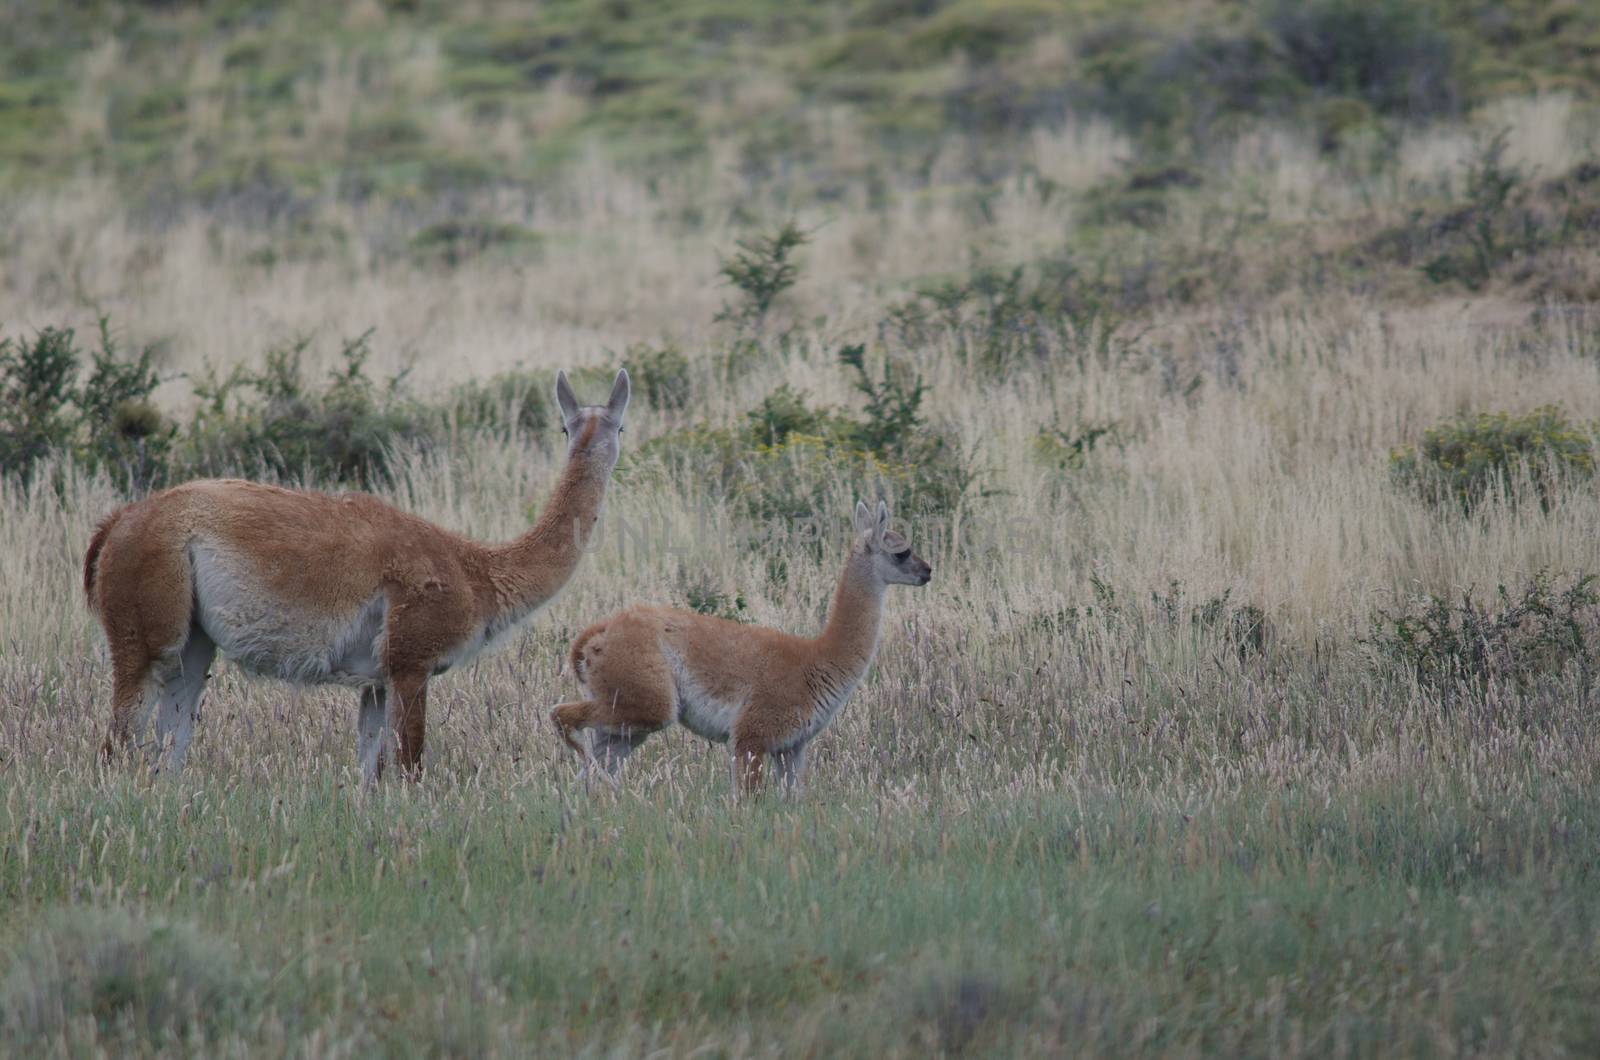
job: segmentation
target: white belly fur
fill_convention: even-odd
[[[719,743],[726,742],[730,737],[734,724],[745,706],[745,702],[728,702],[713,697],[696,681],[679,655],[664,646],[662,650],[673,672],[676,697],[676,720],[686,728],[705,739]]]
[[[245,560],[199,542],[190,548],[199,624],[229,660],[251,672],[307,684],[335,683],[357,686],[370,684],[380,678],[387,603],[381,594],[376,595],[351,615],[325,616],[305,612],[285,613],[255,581]]]
[[[270,604],[270,597],[250,574],[248,561],[202,543],[191,546],[198,622],[229,660],[251,672],[305,684],[331,683],[362,687],[382,679],[387,600],[382,593],[376,594],[352,614],[331,617],[304,612],[286,612]],[[526,616],[518,615],[479,629],[437,663],[435,674],[465,663],[508,637]]]

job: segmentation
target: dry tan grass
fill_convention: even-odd
[[[1497,691],[1467,711],[1375,664],[1360,642],[1374,609],[1407,597],[1600,568],[1600,494],[1576,488],[1550,507],[1491,504],[1477,517],[1430,507],[1389,480],[1388,451],[1458,413],[1559,403],[1585,424],[1600,418],[1600,346],[1590,313],[1541,313],[1502,294],[1406,302],[1322,289],[1233,304],[1156,310],[1113,359],[1030,368],[997,383],[944,338],[907,353],[930,385],[927,413],[952,427],[983,474],[949,528],[905,527],[936,573],[928,588],[894,592],[877,668],[816,749],[811,800],[763,815],[730,812],[722,753],[679,732],[636,755],[620,792],[580,792],[544,714],[573,691],[560,659],[573,631],[632,600],[682,601],[691,581],[745,595],[751,619],[801,631],[821,621],[858,484],[838,481],[827,498],[828,548],[771,580],[765,551],[718,538],[739,525],[695,471],[623,463],[604,539],[566,593],[505,650],[434,682],[427,782],[356,800],[352,695],[256,681],[220,665],[184,778],[155,784],[92,765],[109,709],[104,651],[78,592],[79,561],[95,521],[120,500],[110,483],[65,470],[60,486],[0,484],[0,833],[20,856],[0,876],[23,903],[120,902],[186,910],[274,967],[262,1014],[226,1032],[233,1048],[322,1051],[405,1048],[765,1052],[772,1041],[759,1002],[676,999],[678,975],[611,958],[648,940],[705,969],[704,934],[727,940],[757,988],[815,939],[858,978],[796,991],[781,1009],[786,1052],[912,1055],[961,1030],[924,968],[1009,968],[1007,953],[1025,954],[1047,977],[975,992],[1037,1006],[1009,1050],[1181,1053],[1245,1042],[1282,1056],[1333,1050],[1348,1026],[1403,1028],[1409,1039],[1534,1053],[1582,1038],[1542,1006],[1575,981],[1581,946],[1513,927],[1566,914],[1492,889],[1564,894],[1589,831],[1579,797],[1596,775],[1595,722],[1570,683],[1525,701]],[[773,330],[794,327],[792,344],[729,381],[716,373],[717,253],[739,236],[728,203],[784,213],[722,164],[648,190],[594,154],[534,198],[485,196],[477,211],[542,233],[544,252],[441,271],[407,259],[417,219],[324,204],[314,220],[347,233],[346,250],[252,263],[291,234],[192,213],[153,227],[90,181],[0,207],[0,282],[10,331],[110,315],[132,342],[165,341],[169,373],[242,363],[300,334],[332,341],[377,326],[375,371],[407,370],[423,392],[513,367],[613,366],[632,341],[681,343],[696,368],[687,414],[631,413],[627,451],[692,418],[727,424],[784,381],[826,406],[858,401],[835,357],[923,278],[1060,251],[1089,190],[1118,173],[1127,145],[1093,123],[1035,139],[1038,169],[1059,191],[1021,175],[975,210],[953,144],[928,188],[903,189],[880,211],[851,200],[799,214],[815,237]],[[1469,132],[1425,133],[1402,150],[1408,179],[1353,183],[1291,132],[1266,130],[1226,155],[1222,212],[1254,202],[1282,224],[1348,211],[1400,216],[1419,190],[1457,179]],[[558,438],[486,439],[406,458],[391,495],[401,506],[478,537],[507,538],[525,526],[557,472]],[[1267,655],[1240,656],[1216,632],[1162,623],[1150,597],[1176,580],[1192,606],[1220,594],[1264,609],[1275,635]],[[1519,163],[1557,168],[1577,156],[1555,129],[1573,118],[1560,100],[1530,104],[1512,148]],[[1062,472],[1035,457],[1038,428],[1117,424],[1085,469]],[[1168,241],[1203,246],[1219,224],[1200,196],[1178,196]],[[389,964],[388,930],[436,962],[443,993],[414,1001],[422,966]],[[1261,933],[1298,931],[1312,921],[1300,964],[1257,963]],[[1497,999],[1500,1023],[1481,1029],[1460,985],[1470,963]],[[312,117],[337,135],[349,74],[333,70]],[[518,962],[544,945],[579,968],[551,986]],[[1090,576],[1115,586],[1127,615],[1106,613]],[[106,1049],[91,1020],[63,1040]],[[161,396],[176,411],[191,399],[180,377]],[[1198,968],[1219,929],[1230,957]],[[977,911],[961,902],[980,884],[997,894]],[[917,910],[949,910],[949,923],[921,924]],[[426,48],[402,76],[429,77]],[[532,976],[534,1003],[506,991]]]

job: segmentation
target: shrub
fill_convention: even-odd
[[[636,390],[652,408],[662,411],[680,410],[688,404],[690,393],[690,371],[688,359],[679,347],[669,343],[656,348],[641,342],[627,347],[622,356],[622,363],[627,367]]]
[[[1063,430],[1058,427],[1040,428],[1034,442],[1035,452],[1040,460],[1060,470],[1077,470],[1083,468],[1096,447],[1103,439],[1115,439],[1117,428],[1115,421],[1102,424],[1085,424],[1075,432]]]
[[[742,294],[743,300],[737,305],[725,304],[715,318],[720,322],[731,322],[743,327],[760,327],[776,298],[795,284],[799,275],[799,268],[792,256],[809,241],[809,236],[790,220],[773,233],[760,235],[738,241],[736,254],[720,261],[719,275]]]
[[[158,1043],[164,1036],[219,1035],[231,1016],[245,1009],[252,994],[250,981],[225,948],[185,925],[150,920],[119,909],[78,909],[56,911],[33,937],[18,950],[0,985],[0,1038],[19,1050],[32,1044],[58,1046],[71,1025],[85,1018],[95,1021],[104,1036],[130,1032],[141,1042]]]
[[[1550,405],[1519,416],[1502,412],[1463,418],[1426,430],[1421,446],[1394,451],[1390,458],[1391,472],[1397,480],[1431,502],[1453,501],[1470,511],[1497,490],[1515,501],[1526,486],[1531,486],[1542,507],[1547,508],[1564,479],[1592,476],[1595,466],[1592,435],[1571,423],[1560,408]]]
[[[1099,224],[1123,223],[1146,228],[1153,227],[1164,221],[1167,215],[1167,192],[1174,188],[1194,188],[1202,182],[1200,176],[1187,166],[1170,163],[1133,167],[1125,177],[1091,188],[1085,198],[1088,219]]]
[[[757,407],[746,414],[749,432],[754,442],[771,446],[784,445],[792,435],[843,438],[850,432],[851,426],[848,421],[828,411],[811,409],[803,396],[786,383],[767,395]]]
[[[952,437],[925,424],[920,413],[924,384],[888,362],[876,377],[866,367],[864,346],[849,346],[841,354],[841,362],[855,371],[857,387],[868,399],[864,417],[810,406],[804,396],[785,384],[768,394],[737,426],[716,428],[701,424],[659,436],[640,449],[635,467],[652,461],[689,468],[718,495],[732,500],[743,517],[767,527],[767,533],[786,533],[795,523],[806,523],[849,498],[882,493],[895,495],[902,515],[941,515],[951,511],[977,479]]]
[[[1425,275],[1436,284],[1458,279],[1474,291],[1486,283],[1497,266],[1538,242],[1531,215],[1520,213],[1521,225],[1512,213],[1521,200],[1522,174],[1504,162],[1507,132],[1503,130],[1482,143],[1475,156],[1467,161],[1465,202],[1438,231],[1442,237],[1457,235],[1455,239],[1445,238],[1446,249],[1421,266]]]
[[[544,242],[540,234],[517,223],[478,219],[454,219],[428,225],[413,235],[409,245],[413,259],[423,263],[435,263],[453,267],[474,258],[491,254],[510,256],[528,255],[538,251]]]
[[[152,363],[154,348],[144,347],[133,359],[124,358],[111,334],[108,317],[99,319],[99,348],[91,353],[89,376],[79,383],[84,356],[72,328],[44,328],[31,339],[0,338],[0,472],[30,480],[39,461],[52,454],[64,454],[94,468],[102,467],[127,479],[138,490],[146,489],[163,471],[175,429],[148,401],[160,381]]]
[[[744,594],[740,591],[728,592],[716,584],[707,573],[702,573],[695,577],[684,576],[680,578],[680,593],[688,609],[698,613],[739,622],[751,621]]]
[[[419,427],[433,423],[463,431],[487,431],[535,434],[560,428],[553,396],[556,373],[550,370],[515,369],[481,380],[455,385],[438,405],[411,409],[420,419]],[[579,396],[608,394],[615,379],[611,368],[583,367],[568,372],[569,379]]]
[[[451,425],[466,431],[482,430],[536,433],[556,428],[553,397],[554,373],[521,370],[501,373],[482,381],[474,381],[457,385],[446,398],[444,409],[446,418]]]
[[[1249,656],[1265,654],[1274,637],[1273,627],[1264,610],[1255,604],[1233,604],[1231,589],[1197,602],[1190,598],[1181,582],[1172,578],[1164,590],[1149,590],[1149,609],[1124,603],[1115,586],[1093,573],[1089,578],[1094,604],[1032,614],[1025,626],[1057,635],[1080,632],[1090,621],[1123,629],[1143,637],[1156,630],[1171,635],[1186,630],[1192,635],[1216,637],[1245,661]]]
[[[7,472],[19,472],[27,477],[36,461],[66,446],[75,426],[69,410],[76,395],[75,384],[79,358],[71,329],[46,328],[31,342],[7,338],[0,342],[0,457]]]
[[[847,422],[843,429],[852,445],[901,470],[907,494],[901,501],[902,507],[923,515],[944,514],[953,510],[978,477],[951,434],[926,425],[920,408],[927,389],[919,375],[908,379],[905,369],[886,356],[881,375],[875,378],[867,369],[864,345],[845,346],[840,353],[840,362],[855,371],[855,387],[865,398],[865,419]]]
[[[1043,365],[1066,353],[1081,361],[1092,357],[1103,360],[1119,358],[1127,346],[1119,333],[1121,321],[1113,292],[1105,284],[1087,279],[1068,258],[1055,258],[1008,268],[980,266],[964,277],[946,279],[923,285],[914,297],[890,309],[886,324],[907,347],[916,347],[940,332],[953,336],[965,356],[979,368],[1001,377],[1023,367]]]
[[[809,523],[848,499],[840,491],[852,497],[906,486],[907,469],[884,462],[872,453],[851,446],[846,438],[791,432],[778,442],[768,443],[750,423],[737,427],[693,426],[661,435],[642,446],[631,467],[656,463],[690,472],[714,494],[729,500],[738,513],[768,535],[788,535],[799,524]]]
[[[1295,78],[1317,91],[1358,98],[1382,111],[1420,118],[1455,110],[1459,103],[1455,50],[1449,34],[1434,24],[1426,6],[1402,0],[1280,0],[1264,22]]]
[[[427,443],[432,437],[424,411],[401,395],[399,375],[380,388],[366,373],[371,330],[342,344],[340,364],[321,387],[306,379],[301,361],[308,339],[269,352],[259,375],[237,372],[221,383],[209,379],[195,385],[203,403],[190,430],[191,472],[216,475],[252,461],[258,470],[289,480],[311,479],[368,486],[389,480],[390,462],[398,445]],[[237,400],[230,410],[228,399],[246,390],[253,391],[255,401]]]
[[[1366,643],[1381,657],[1401,664],[1424,685],[1449,691],[1467,689],[1482,693],[1493,681],[1525,688],[1542,675],[1559,675],[1570,665],[1578,669],[1585,695],[1591,686],[1596,657],[1596,621],[1600,614],[1600,594],[1595,593],[1596,575],[1586,573],[1573,576],[1564,588],[1557,588],[1548,574],[1541,571],[1514,594],[1503,585],[1498,585],[1492,606],[1475,602],[1471,589],[1462,591],[1460,604],[1453,606],[1446,597],[1430,594],[1408,601],[1396,612],[1377,611]]]

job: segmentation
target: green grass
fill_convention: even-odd
[[[896,793],[733,808],[715,792],[670,783],[588,799],[476,787],[386,791],[369,805],[327,781],[292,787],[208,781],[144,793],[117,779],[12,811],[0,895],[17,910],[12,935],[28,935],[43,911],[107,905],[196,926],[205,938],[232,940],[234,972],[253,984],[237,1014],[204,1027],[214,1042],[270,1047],[272,1036],[408,1054],[469,1053],[536,1044],[558,1049],[714,1046],[722,1050],[912,1054],[925,1049],[1237,1054],[1591,1050],[1597,1045],[1599,810],[1590,786],[1541,783],[1512,815],[1456,786],[1399,782],[1324,799],[1263,788],[1171,805],[1132,793],[989,793],[932,814]],[[72,1024],[57,1044],[118,1043],[116,1021]]]

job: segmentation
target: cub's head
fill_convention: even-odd
[[[926,585],[931,578],[931,566],[913,551],[905,538],[900,534],[888,528],[889,512],[885,502],[879,501],[875,515],[864,502],[858,502],[855,512],[856,549],[870,559],[875,574],[884,584]]]

